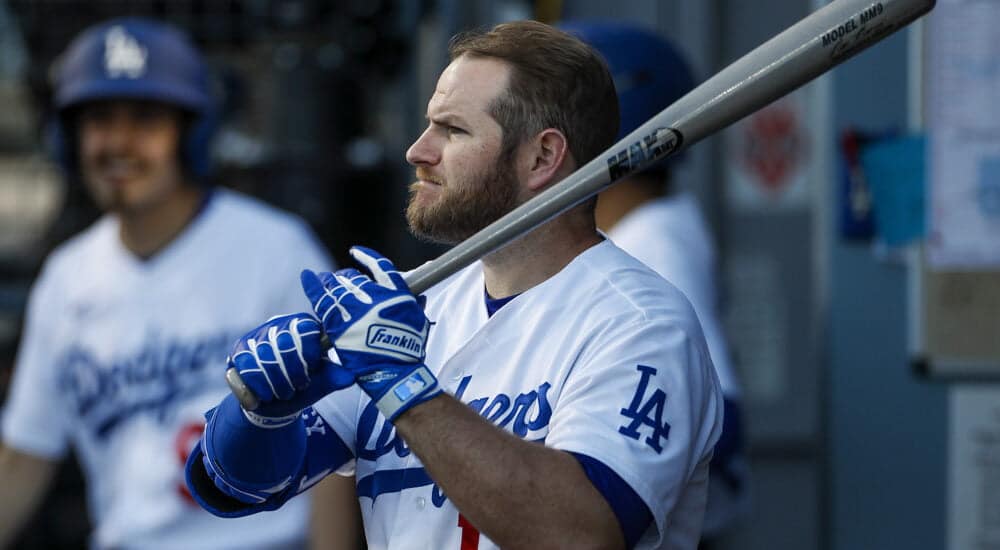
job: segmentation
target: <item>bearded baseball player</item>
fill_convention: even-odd
[[[710,458],[721,429],[723,401],[701,328],[690,304],[675,287],[604,238],[596,229],[592,200],[570,210],[433,287],[418,300],[388,259],[364,247],[351,249],[360,269],[302,274],[301,283],[314,312],[272,319],[237,341],[228,360],[262,403],[247,411],[232,394],[207,413],[207,429],[188,462],[188,483],[199,502],[218,516],[235,517],[278,508],[325,475],[354,473],[369,548],[638,548],[695,549],[705,504]],[[611,145],[618,128],[618,104],[612,79],[599,54],[574,37],[538,22],[516,22],[456,37],[450,46],[451,62],[440,77],[427,109],[427,128],[406,153],[417,174],[406,215],[412,231],[426,239],[456,244],[567,175]],[[333,344],[324,354],[322,335]]]
[[[37,506],[61,459],[72,449],[85,474],[94,548],[287,548],[305,544],[308,498],[263,517],[228,522],[203,511],[188,494],[183,476],[186,457],[201,436],[204,410],[218,402],[228,390],[216,366],[225,359],[233,340],[269,316],[310,307],[293,285],[304,267],[323,268],[331,262],[303,221],[242,195],[207,185],[208,149],[214,115],[206,65],[191,43],[177,30],[152,20],[125,18],[104,23],[84,31],[65,52],[55,86],[60,158],[68,176],[82,181],[105,214],[95,224],[50,254],[32,290],[12,385],[3,416],[3,446],[0,450],[0,544],[5,547]]]

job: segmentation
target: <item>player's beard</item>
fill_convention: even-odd
[[[418,205],[417,196],[419,189],[417,183],[411,186],[406,216],[411,233],[419,238],[433,242],[452,245],[463,241],[513,209],[518,205],[518,183],[513,173],[498,162],[482,173],[474,175],[461,182],[443,181],[439,196],[432,204]],[[417,168],[417,178],[423,180],[431,179],[422,170]]]

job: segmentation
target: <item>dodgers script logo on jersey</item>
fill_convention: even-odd
[[[168,414],[176,404],[189,397],[204,392],[206,387],[219,387],[217,383],[206,383],[210,377],[218,378],[221,363],[230,344],[237,336],[228,331],[192,341],[162,340],[154,334],[147,335],[142,345],[131,353],[103,361],[85,346],[75,342],[64,352],[60,361],[58,386],[81,422],[98,438],[104,439],[123,421],[136,414],[152,413],[162,422],[166,422]]]
[[[513,396],[501,393],[491,397],[482,397],[471,400],[466,404],[489,421],[501,428],[508,428],[517,436],[532,441],[543,442],[547,433],[552,411],[548,396],[551,384],[545,381],[536,389]],[[411,452],[402,439],[397,435],[394,427],[379,414],[374,402],[369,401],[362,413],[358,423],[356,447],[358,460],[375,461],[393,451],[398,458],[408,457]],[[401,469],[381,470],[357,479],[358,496],[366,496],[374,500],[382,494],[399,492],[408,489],[432,485],[432,503],[440,509],[447,499],[422,467]],[[473,376],[464,376],[455,393],[455,398],[461,400],[471,381]]]
[[[493,424],[529,441],[544,443],[553,410],[548,394],[553,385],[547,380],[533,390],[513,396],[501,393],[491,397],[480,397],[469,401],[467,405]],[[658,454],[663,452],[662,443],[669,439],[670,425],[662,419],[668,395],[660,388],[649,392],[650,381],[657,373],[657,369],[639,364],[636,368],[640,375],[635,392],[628,405],[620,410],[620,414],[630,421],[620,426],[618,432],[627,438],[637,440],[643,435],[647,436],[643,441]],[[356,444],[357,459],[374,462],[392,452],[400,459],[409,456],[412,452],[397,434],[394,427],[379,414],[374,402],[369,401],[359,419]],[[382,469],[359,478],[357,485],[359,496],[366,496],[375,500],[379,495],[432,485],[432,502],[437,507],[442,507],[447,498],[422,467],[395,469]],[[456,399],[462,400],[473,376],[464,376],[455,393]]]

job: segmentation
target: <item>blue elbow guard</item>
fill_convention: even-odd
[[[350,460],[354,455],[311,408],[303,412],[296,421],[279,428],[269,429],[257,427],[247,420],[234,397],[229,394],[219,406],[206,413],[207,425],[203,436],[189,457],[186,467],[186,481],[195,500],[209,512],[222,517],[238,517],[278,508],[290,499]],[[304,417],[316,417],[308,431],[304,424]],[[322,424],[321,429],[316,429],[316,423]]]

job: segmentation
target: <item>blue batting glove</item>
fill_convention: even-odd
[[[260,401],[260,406],[253,411],[244,411],[247,419],[257,426],[265,428],[277,428],[294,422],[299,413],[333,391],[347,387],[354,383],[353,374],[329,362],[321,343],[322,329],[318,321],[311,314],[299,313],[275,317],[249,332],[237,341],[227,361],[228,367],[235,368],[243,380]]]
[[[385,418],[391,421],[410,408],[441,393],[436,379],[423,362],[429,324],[421,306],[391,262],[380,254],[364,247],[353,247],[350,251],[351,256],[370,273],[370,277],[352,269],[317,274],[305,269],[301,276],[302,286],[333,346],[331,360],[337,360],[354,375],[359,386],[369,395]]]
[[[237,340],[227,361],[227,368],[234,368],[260,402],[259,406],[251,412],[243,409],[231,393],[219,405],[206,414],[206,429],[199,444],[201,460],[208,479],[223,493],[244,503],[263,509],[278,505],[295,493],[291,480],[301,467],[306,451],[306,438],[301,415],[303,411],[333,391],[351,386],[355,380],[351,372],[329,362],[322,344],[323,331],[318,320],[306,312],[274,317]]]

